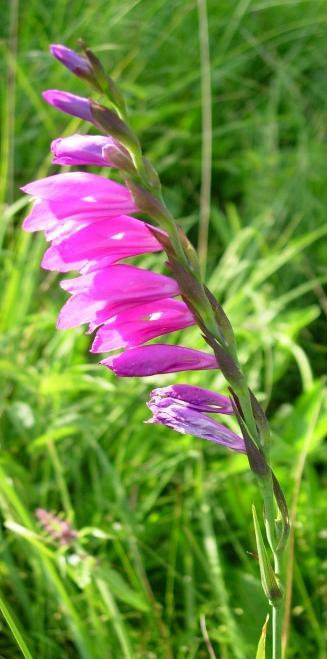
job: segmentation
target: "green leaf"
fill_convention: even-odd
[[[269,615],[267,615],[266,619],[263,625],[261,635],[258,644],[257,648],[256,659],[265,659],[266,636],[267,632],[267,627],[269,619]]]
[[[281,599],[282,593],[279,587],[273,570],[268,556],[261,532],[255,506],[253,504],[252,508],[257,548],[260,568],[261,580],[263,589],[268,600],[272,603],[274,603]]]

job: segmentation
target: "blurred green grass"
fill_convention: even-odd
[[[59,135],[73,133],[80,125],[45,105],[39,95],[44,88],[60,88],[81,93],[84,87],[48,56],[48,43],[61,42],[73,47],[80,36],[97,52],[127,94],[132,120],[148,155],[160,172],[168,203],[195,243],[198,235],[201,176],[201,74],[197,3],[192,1],[64,0],[22,3],[14,0],[1,8],[1,53],[2,131],[0,173],[1,227],[1,415],[0,499],[2,515],[0,562],[2,611],[0,653],[5,658],[114,657],[208,657],[204,628],[218,657],[251,659],[266,612],[254,552],[249,506],[257,495],[244,458],[160,428],[145,426],[147,393],[152,386],[179,380],[222,389],[220,375],[197,373],[140,381],[119,381],[95,363],[82,330],[57,333],[54,321],[64,297],[55,277],[39,269],[44,239],[21,233],[20,225],[27,206],[18,189],[26,181],[58,171],[50,165],[49,141]],[[327,305],[323,288],[327,277],[325,154],[327,107],[326,2],[322,1],[208,0],[208,11],[211,60],[213,129],[212,204],[208,250],[207,280],[231,316],[250,383],[269,411],[274,435],[274,461],[296,522],[289,552],[287,598],[292,593],[287,631],[289,637],[287,657],[325,657],[324,606],[326,599],[326,501],[323,495],[326,459],[322,444],[327,422],[322,376],[326,371],[326,347],[323,343]],[[63,514],[80,533],[78,544],[65,550],[50,542],[34,518],[38,506]],[[183,332],[183,343],[202,347],[196,330]],[[158,258],[150,256],[142,262],[158,269]]]

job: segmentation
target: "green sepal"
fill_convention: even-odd
[[[270,470],[265,457],[262,451],[251,435],[245,422],[239,400],[232,388],[229,388],[232,398],[232,402],[233,408],[242,432],[250,468],[257,476],[259,478],[263,478],[267,476]]]
[[[280,513],[280,517],[277,521],[281,522],[281,528],[277,546],[276,550],[281,551],[285,546],[287,542],[290,529],[290,524],[288,508],[284,494],[276,477],[272,471],[272,477],[273,489],[276,502]]]
[[[121,116],[125,116],[126,112],[126,108],[124,98],[114,80],[107,75],[100,60],[96,56],[91,49],[88,48],[81,38],[78,42],[84,53],[89,63],[92,74],[93,75],[85,79],[97,90],[105,94],[111,103]]]
[[[160,226],[169,231],[174,221],[166,207],[163,204],[156,196],[144,188],[136,184],[131,180],[127,178],[126,184],[130,191],[137,207],[141,212],[146,214],[153,220],[157,221]]]
[[[205,293],[209,301],[215,315],[216,321],[222,336],[226,345],[233,354],[236,355],[236,346],[234,334],[231,324],[221,305],[218,302],[215,297],[208,288],[204,286]]]
[[[118,140],[130,152],[132,156],[139,156],[141,152],[140,144],[137,137],[129,128],[126,124],[117,114],[117,113],[96,102],[91,101],[91,114],[98,128],[107,134],[109,134]]]
[[[136,170],[130,155],[128,151],[121,145],[118,148],[117,145],[110,145],[110,144],[103,148],[102,153],[103,157],[108,159],[108,161],[121,171],[132,175],[136,175]]]
[[[253,504],[252,509],[255,533],[258,557],[259,561],[261,580],[262,586],[265,594],[270,603],[274,605],[280,601],[282,597],[282,592],[277,582],[277,580],[271,565],[263,539],[255,507]]]

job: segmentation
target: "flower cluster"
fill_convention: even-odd
[[[183,346],[148,342],[159,337],[195,324],[197,320],[193,307],[189,304],[175,278],[146,270],[129,263],[122,263],[125,259],[162,250],[165,243],[171,244],[165,228],[154,229],[151,225],[135,216],[144,211],[132,186],[128,187],[108,178],[84,171],[57,174],[28,184],[21,189],[35,200],[32,209],[23,226],[26,231],[42,231],[50,245],[43,256],[42,268],[61,272],[78,271],[79,276],[62,280],[61,287],[71,295],[59,314],[58,329],[66,329],[87,323],[89,333],[95,332],[91,353],[119,351],[100,361],[121,377],[146,376],[182,371],[219,368],[217,356]],[[88,82],[100,92],[108,82],[116,111],[101,106],[89,99],[58,90],[50,90],[43,93],[44,99],[59,110],[87,121],[104,131],[106,135],[75,135],[54,140],[51,146],[54,165],[88,165],[117,168],[126,176],[137,173],[135,150],[138,141],[122,119],[122,107],[112,82],[106,78],[97,60],[83,57],[61,45],[51,46],[51,53],[71,71]],[[244,440],[209,417],[204,412],[232,413],[229,400],[207,391],[182,385],[182,389],[154,391],[149,404],[155,422],[164,424],[180,432],[186,432],[244,451]],[[147,169],[150,188],[153,173],[143,158],[141,162],[143,171]]]

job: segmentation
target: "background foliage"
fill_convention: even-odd
[[[12,2],[1,5],[1,52],[2,127],[0,193],[1,204],[1,415],[0,499],[2,514],[0,562],[2,612],[0,650],[1,657],[102,659],[106,657],[154,658],[213,657],[251,659],[266,613],[255,556],[249,506],[256,494],[245,458],[164,429],[144,425],[149,388],[178,380],[222,389],[221,376],[205,373],[122,381],[98,366],[88,352],[89,339],[80,331],[56,332],[55,318],[64,299],[55,276],[39,269],[44,239],[22,233],[19,226],[27,209],[17,187],[28,181],[58,171],[50,165],[49,140],[76,131],[80,125],[45,105],[39,95],[44,88],[61,88],[83,94],[83,85],[49,57],[47,44],[58,41],[73,47],[81,36],[102,58],[127,95],[133,123],[150,158],[160,171],[169,205],[196,243],[198,234],[201,175],[201,78],[198,6],[194,0],[72,0]],[[321,447],[327,424],[322,376],[326,369],[326,348],[322,342],[327,306],[323,287],[327,278],[325,148],[327,112],[326,0],[208,0],[213,106],[212,209],[210,219],[207,280],[232,319],[251,385],[268,408],[274,435],[274,460],[295,521],[288,557],[285,630],[288,641],[287,657],[325,657],[323,608],[326,601],[326,500],[322,493],[326,478],[326,454]],[[80,534],[77,543],[59,548],[42,530],[34,514],[39,506],[66,517]],[[196,330],[183,332],[183,344],[202,347]],[[163,261],[152,256],[140,262],[157,269]]]

